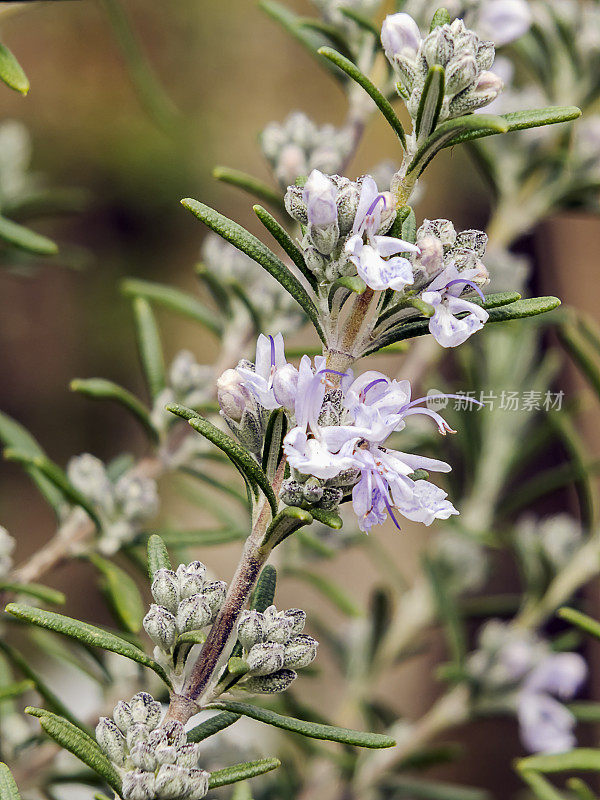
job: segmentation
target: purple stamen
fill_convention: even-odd
[[[474,398],[467,397],[463,395],[439,393],[440,394],[434,394],[427,396],[420,397],[401,407],[399,413],[411,408],[417,404],[422,402],[426,402],[431,399],[441,398],[450,399],[457,399],[475,403],[481,406],[485,405]]]
[[[386,207],[386,199],[383,194],[379,194],[372,203],[367,211],[365,216],[368,216],[372,214],[380,201],[383,201],[384,210]]]
[[[473,282],[469,280],[458,278],[460,279],[455,279],[449,282],[446,286],[447,289],[454,285],[461,283],[472,288],[480,297],[485,302],[485,297],[479,287]]]
[[[271,368],[273,369],[275,366],[275,348],[274,339],[272,335],[269,335],[268,337],[270,341],[271,361]]]
[[[383,499],[388,512],[398,530],[402,530],[396,518],[392,507],[389,501],[388,495],[389,487],[385,486],[383,479],[378,472],[374,472],[374,477],[379,490],[379,493]]]
[[[389,383],[389,380],[386,378],[381,378],[371,381],[361,392],[361,398],[365,400],[367,392],[377,384],[382,382]]]
[[[317,375],[328,373],[329,374],[334,374],[343,377],[347,377],[348,373],[344,372],[341,372],[327,368],[324,368],[317,373]]]

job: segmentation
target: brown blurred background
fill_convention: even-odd
[[[35,3],[1,21],[1,37],[23,64],[33,88],[26,100],[0,86],[2,118],[23,120],[31,132],[34,147],[33,168],[47,176],[49,185],[84,187],[92,196],[85,213],[37,224],[36,229],[55,238],[66,253],[74,246],[83,249],[85,269],[75,270],[62,266],[60,256],[27,278],[0,271],[0,407],[28,427],[53,459],[63,466],[72,454],[89,451],[106,460],[127,449],[140,453],[144,443],[133,422],[116,407],[92,403],[67,391],[72,377],[104,376],[142,392],[128,302],[118,294],[118,279],[131,274],[184,287],[194,287],[193,268],[204,231],[178,204],[181,197],[196,196],[256,230],[249,198],[211,180],[211,168],[220,163],[269,179],[255,138],[267,121],[283,119],[291,110],[302,109],[319,122],[342,123],[346,103],[336,83],[249,0],[181,0],[169,3],[129,0],[124,5],[158,77],[181,114],[175,128],[165,134],[142,109],[100,1]],[[536,290],[553,294],[599,318],[600,291],[595,257],[600,247],[600,220],[571,214],[543,225],[526,247],[540,252],[534,282]],[[419,217],[451,216],[457,228],[485,226],[489,205],[485,188],[464,152],[456,149],[441,156],[428,171]],[[0,462],[0,521],[18,540],[17,560],[24,559],[52,534],[54,518],[20,469]],[[515,743],[515,725],[481,723],[471,738],[476,758],[452,774],[476,785],[497,785],[498,777],[489,775],[489,762],[498,763],[499,729]],[[438,689],[421,662],[401,669],[389,689],[410,718],[427,708]],[[90,574],[84,565],[62,569],[47,582],[68,589],[69,602],[83,618],[102,620],[102,596],[90,587]],[[160,313],[167,358],[185,345],[201,360],[210,361],[217,347],[212,337]],[[349,175],[358,175],[385,158],[396,158],[395,142],[384,121],[372,121]],[[402,537],[388,529],[383,536],[410,579],[426,536],[408,526]],[[375,573],[352,551],[337,559],[336,572],[355,590],[358,602],[364,601]],[[227,578],[238,549],[234,545],[206,554],[217,572]],[[588,399],[593,413],[586,433],[599,452],[598,414]],[[299,584],[289,581],[280,604],[298,603]],[[192,509],[176,510],[182,525],[197,525]],[[443,655],[436,643],[427,658],[433,663]],[[575,375],[565,375],[566,386],[582,388]],[[288,3],[299,11],[310,12],[309,2]],[[509,771],[510,750],[504,765],[505,779]]]

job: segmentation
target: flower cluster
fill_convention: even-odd
[[[470,113],[491,103],[502,90],[502,80],[490,70],[494,62],[495,50],[493,42],[482,40],[460,20],[434,28],[424,39],[415,20],[404,12],[387,16],[382,27],[381,38],[386,56],[399,77],[398,92],[405,99],[410,116],[416,119],[428,72],[433,65],[441,65],[445,70],[445,85],[444,96],[438,119],[440,121]]]
[[[297,676],[295,670],[308,666],[316,658],[318,642],[310,636],[303,634],[306,618],[305,612],[300,609],[289,609],[278,613],[275,606],[270,606],[262,613],[255,610],[244,611],[240,617],[237,630],[239,642],[243,650],[243,657],[250,669],[237,686],[251,692],[272,693],[285,691]]]
[[[226,591],[226,583],[222,581],[206,581],[206,566],[199,561],[192,561],[188,565],[180,564],[176,571],[164,568],[157,570],[154,576],[151,588],[152,595],[155,601],[143,621],[144,629],[160,651],[173,659],[178,636],[188,632],[201,630],[213,622],[225,599]],[[182,666],[188,651],[188,647],[183,657],[179,657],[177,666]]]
[[[170,366],[168,376],[168,386],[158,394],[154,402],[152,412],[152,419],[158,430],[164,430],[173,420],[173,416],[165,411],[165,406],[171,403],[180,403],[192,408],[197,409],[207,402],[212,395],[213,371],[211,367],[199,364],[192,353],[187,350],[182,350],[176,356]]]
[[[176,720],[160,726],[162,713],[161,704],[146,693],[140,692],[133,697],[129,703],[121,701],[115,706],[112,718],[101,717],[96,729],[96,739],[104,752],[120,771],[123,782],[122,797],[127,800],[201,800],[208,791],[209,773],[198,768],[199,744],[187,742],[187,735],[182,724]]]
[[[334,173],[339,171],[350,152],[352,145],[352,137],[347,129],[337,129],[332,125],[317,126],[311,119],[302,112],[298,111],[290,114],[282,124],[272,122],[262,132],[260,142],[263,152],[270,164],[276,179],[283,188],[295,182],[297,178],[308,175],[314,168],[327,173]]]
[[[102,524],[102,531],[97,545],[104,554],[113,554],[125,543],[131,541],[144,523],[157,514],[159,501],[156,483],[153,479],[127,472],[114,480],[110,467],[106,468],[101,460],[90,454],[86,453],[70,459],[67,468],[68,479],[95,507]]]
[[[10,536],[7,530],[2,526],[0,526],[0,578],[7,576],[12,567],[12,554],[14,550],[15,544],[14,538]]]
[[[391,380],[379,372],[369,371],[355,379],[351,371],[343,374],[327,369],[325,357],[315,357],[314,366],[308,356],[303,356],[298,369],[285,361],[283,337],[266,337],[262,335],[258,339],[255,369],[249,369],[241,365],[235,370],[243,393],[239,395],[240,406],[248,392],[253,395],[253,401],[266,409],[284,408],[291,426],[282,444],[293,474],[284,484],[281,497],[287,503],[331,508],[350,496],[362,531],[384,521],[389,513],[395,521],[393,508],[409,519],[429,525],[436,519],[445,519],[457,512],[441,489],[424,479],[429,471],[447,472],[451,468],[445,462],[388,449],[384,444],[390,435],[405,428],[407,417],[421,413],[433,418],[442,434],[452,430],[438,413],[420,405],[426,398],[411,399],[410,382]]]
[[[583,658],[575,653],[553,653],[548,644],[533,633],[493,620],[484,626],[479,637],[479,649],[469,658],[468,669],[488,703],[516,708],[523,743],[531,752],[562,752],[571,749],[575,743],[573,732],[575,718],[562,702],[574,697],[587,676],[587,667]]]

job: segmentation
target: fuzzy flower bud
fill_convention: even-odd
[[[212,581],[205,584],[202,591],[202,595],[204,602],[208,607],[211,613],[211,619],[213,619],[221,608],[226,596],[227,584],[223,581]]]
[[[206,771],[199,769],[189,769],[188,774],[188,789],[187,800],[200,800],[207,794],[209,786],[209,780],[210,774]]]
[[[321,172],[315,169],[311,173],[306,182],[303,193],[303,198],[307,206],[308,224],[315,227],[326,227],[337,223],[336,188],[332,181]]]
[[[149,745],[147,742],[139,742],[130,750],[130,758],[135,767],[146,772],[152,772],[156,769],[157,763],[157,757],[154,750]]]
[[[258,676],[270,674],[277,671],[283,667],[285,651],[283,645],[273,642],[265,642],[254,645],[249,652],[246,660],[249,666],[251,673]]]
[[[187,631],[198,630],[204,627],[211,621],[212,615],[212,611],[204,599],[202,594],[196,594],[181,601],[178,608],[176,619],[177,629],[182,633]]]
[[[119,765],[123,765],[125,760],[126,744],[125,738],[116,724],[112,719],[105,717],[101,717],[96,728],[96,739],[101,748],[110,760]]]
[[[113,719],[121,731],[125,734],[134,722],[132,709],[130,705],[123,701],[119,701],[113,710]]]
[[[161,606],[152,603],[149,611],[144,618],[143,622],[143,626],[147,634],[160,649],[167,652],[172,648],[175,642],[177,634],[176,624],[174,615]]]
[[[156,603],[164,607],[172,613],[176,613],[180,597],[178,577],[174,571],[169,569],[161,568],[155,573],[151,588],[152,595]]]
[[[205,566],[200,562],[196,562],[200,567],[187,566],[182,564],[177,568],[176,574],[179,582],[179,589],[181,601],[185,599],[201,592],[204,586],[204,582],[206,571]]]
[[[152,800],[155,796],[155,777],[153,773],[149,772],[145,772],[137,771],[129,771],[124,774],[122,790],[124,800]]]
[[[252,395],[246,387],[243,380],[239,374],[235,369],[227,369],[217,380],[217,399],[223,415],[228,418],[237,423],[241,422],[244,412],[249,404],[253,403]]]
[[[300,609],[289,609],[282,613],[291,623],[291,630],[290,632],[291,636],[298,636],[304,629],[306,621],[306,612]]]
[[[149,730],[153,730],[159,723],[162,713],[161,704],[157,701],[148,692],[138,692],[130,701],[129,705],[131,709],[134,723],[143,723]]]
[[[197,766],[199,754],[199,744],[190,742],[180,746],[177,751],[177,765],[184,768],[189,769]]]
[[[290,669],[281,669],[272,674],[261,676],[252,676],[244,680],[240,687],[250,692],[269,694],[278,693],[287,690],[297,676],[296,672]]]
[[[248,610],[241,613],[238,625],[238,639],[243,648],[248,650],[255,644],[263,640],[266,628],[263,614],[255,610]]]
[[[318,643],[314,638],[303,634],[296,636],[289,640],[285,646],[284,666],[288,668],[297,669],[308,666],[316,658]]]
[[[186,770],[175,765],[168,764],[160,767],[156,775],[155,786],[156,797],[162,800],[174,800],[185,795],[185,791],[187,782],[187,774]]]

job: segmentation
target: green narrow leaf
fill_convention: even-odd
[[[17,785],[6,763],[0,762],[0,800],[21,800]]]
[[[138,633],[141,629],[145,610],[145,606],[137,586],[130,575],[112,562],[96,554],[90,554],[89,559],[105,578],[107,594],[118,618],[125,628],[133,633]]]
[[[4,45],[0,43],[0,78],[7,86],[23,95],[28,93],[30,86],[29,81],[24,71],[15,57],[9,49]]]
[[[101,378],[90,378],[88,379],[73,379],[70,383],[70,389],[92,399],[101,400],[111,400],[126,408],[141,424],[149,435],[157,442],[158,434],[148,410],[139,399],[130,392],[112,381]]]
[[[533,771],[552,774],[567,771],[600,771],[600,749],[588,748],[577,748],[567,752],[543,755],[536,755],[521,759],[517,763],[518,772]]]
[[[321,19],[312,17],[300,17],[298,21],[301,27],[311,29],[324,35],[325,40],[335,48],[346,56],[350,58],[352,54],[348,48],[345,36],[339,32],[339,28]]]
[[[229,279],[226,284],[218,274],[201,261],[195,265],[194,270],[199,280],[203,282],[213,298],[214,302],[222,313],[227,317],[231,317],[232,311],[229,290]]]
[[[446,586],[443,573],[436,561],[430,558],[423,558],[424,571],[428,578],[437,607],[439,617],[444,624],[448,645],[455,665],[462,666],[466,653],[466,637],[464,627],[456,601],[449,593]]]
[[[258,721],[311,738],[332,741],[350,745],[371,748],[385,748],[395,746],[395,741],[389,736],[382,734],[364,732],[316,723],[308,722],[281,715],[269,710],[248,704],[237,702],[219,700],[210,705],[214,707],[249,717]]]
[[[38,455],[32,456],[11,448],[4,450],[4,457],[8,460],[14,461],[36,468],[58,488],[66,499],[72,503],[81,506],[100,530],[102,526],[95,509],[88,499],[71,484],[64,472],[44,455]]]
[[[502,117],[482,114],[473,114],[442,122],[419,147],[408,167],[407,174],[415,173],[417,178],[436,154],[462,133],[473,132],[484,130],[494,133],[506,133],[509,129],[508,124]]]
[[[350,617],[359,618],[363,616],[363,612],[360,608],[340,586],[329,579],[317,573],[304,569],[291,567],[286,569],[286,575],[297,578],[304,581],[309,584],[325,597],[343,613]]]
[[[247,477],[251,482],[259,486],[270,504],[273,515],[277,514],[278,501],[274,494],[272,487],[261,467],[256,463],[245,449],[229,436],[221,431],[207,420],[199,416],[195,411],[176,404],[167,405],[167,410],[176,415],[186,419],[192,428],[201,434],[225,453]]]
[[[573,324],[568,323],[559,327],[558,334],[562,344],[567,350],[600,400],[600,361],[597,354],[591,346],[589,341],[584,338]]]
[[[231,796],[231,800],[253,800],[252,794],[249,785],[245,782],[239,782],[235,787]]]
[[[540,800],[567,800],[563,794],[553,787],[551,783],[538,773],[530,770],[521,772],[521,776],[534,792],[536,797]]]
[[[430,135],[435,129],[443,103],[445,88],[445,72],[444,67],[438,64],[434,64],[429,69],[426,78],[417,114],[416,123],[416,132],[419,142]]]
[[[36,687],[33,680],[23,680],[21,681],[12,683],[4,686],[0,686],[0,702],[17,697],[30,690]]]
[[[156,534],[152,534],[148,540],[147,546],[148,568],[149,576],[152,581],[154,574],[160,569],[171,569],[171,563],[167,547],[160,535]]]
[[[567,780],[567,787],[574,792],[578,800],[597,800],[597,797],[587,784],[579,778],[571,778]]]
[[[517,292],[500,292],[487,295],[486,294],[484,302],[479,297],[470,299],[469,301],[482,306],[486,309],[495,308],[513,303],[521,299],[521,295]]]
[[[276,208],[280,211],[285,212],[285,206],[280,193],[259,179],[244,172],[226,167],[222,166],[218,166],[213,169],[212,174],[215,179],[224,183],[234,186],[263,201],[268,203]]]
[[[356,294],[361,294],[367,289],[366,283],[358,276],[342,276],[335,281],[336,284]]]
[[[133,309],[135,318],[138,347],[141,363],[151,397],[155,399],[166,386],[165,365],[160,336],[155,317],[150,304],[145,298],[137,296],[133,300]]]
[[[581,116],[581,110],[574,106],[550,107],[542,109],[527,110],[507,113],[499,116],[506,122],[507,131],[500,131],[495,128],[477,128],[459,133],[456,137],[444,143],[443,147],[447,147],[488,136],[501,132],[508,132],[571,121]]]
[[[25,712],[39,718],[41,726],[47,734],[63,748],[69,751],[104,779],[117,794],[121,794],[121,780],[115,768],[101,750],[96,741],[64,718],[41,709],[28,707]]]
[[[282,763],[276,758],[266,758],[257,761],[240,763],[233,766],[212,772],[209,779],[209,789],[213,789],[261,775],[279,767]]]
[[[64,605],[66,598],[64,594],[60,591],[40,584],[34,583],[25,584],[9,582],[0,580],[0,593],[9,592],[15,594],[29,596],[54,605]]]
[[[49,256],[58,254],[58,246],[50,239],[35,232],[0,215],[0,239],[18,248],[40,256]]]
[[[315,520],[335,530],[340,530],[343,526],[343,521],[336,511],[327,510],[316,508],[311,508],[311,514]]]
[[[313,274],[306,265],[303,254],[293,241],[287,232],[269,212],[260,205],[254,205],[253,211],[264,226],[281,246],[315,291],[317,288],[317,280]]]
[[[452,19],[449,13],[446,8],[441,7],[437,9],[433,16],[432,21],[430,25],[430,33],[436,28],[441,27],[446,24],[451,24]]]
[[[163,668],[136,646],[110,632],[72,618],[48,611],[20,604],[12,603],[6,607],[5,611],[20,619],[43,628],[57,632],[80,641],[89,645],[117,653],[153,670],[170,687],[170,682]]]
[[[77,727],[83,730],[87,730],[83,724],[76,718],[56,695],[39,675],[29,664],[22,654],[6,641],[0,640],[0,649],[5,655],[8,660],[28,681],[33,683],[38,693],[44,700],[51,710],[64,717]]]
[[[454,784],[422,780],[414,778],[395,777],[390,780],[389,784],[393,789],[402,791],[401,796],[414,798],[414,800],[491,800],[491,794],[486,790],[465,786],[459,786]]]
[[[288,270],[283,262],[263,243],[240,225],[202,203],[190,198],[181,201],[183,206],[190,211],[200,220],[224,239],[246,254],[273,276],[294,298],[306,313],[313,323],[321,339],[324,339],[317,310],[309,295],[295,276]]]
[[[562,607],[557,612],[558,616],[576,626],[582,630],[596,638],[600,639],[600,623],[583,613],[568,607]]]
[[[273,481],[278,466],[281,460],[283,454],[282,449],[282,443],[287,431],[287,417],[282,409],[275,409],[270,413],[264,440],[262,459],[262,468],[270,482]]]
[[[266,565],[261,572],[250,601],[250,608],[263,613],[267,608],[273,604],[276,589],[277,577],[276,569],[271,565]]]
[[[167,285],[143,280],[130,278],[123,281],[121,285],[121,290],[124,295],[130,297],[138,296],[163,306],[168,309],[200,323],[219,337],[222,333],[222,322],[214,313],[207,308],[196,298],[186,293]]]
[[[570,712],[575,716],[578,721],[596,723],[600,722],[600,702],[591,702],[581,701],[583,702],[571,703],[567,706]]]
[[[293,533],[305,526],[310,525],[313,521],[313,515],[308,511],[298,507],[290,506],[286,506],[272,521],[265,535],[265,541],[271,542],[275,542],[275,545],[280,543]]]
[[[390,103],[381,92],[370,80],[367,76],[363,74],[355,64],[340,53],[329,47],[321,47],[318,51],[319,54],[333,63],[366,91],[373,100],[398,137],[403,147],[406,148],[406,139],[403,127],[393,108]]]
[[[33,456],[38,455],[45,455],[43,450],[34,438],[24,427],[7,415],[0,411],[0,439],[6,447],[10,447]],[[52,508],[58,512],[63,502],[62,492],[37,469],[25,466],[25,471],[29,475]]]
[[[161,529],[160,534],[167,545],[171,547],[203,547],[223,544],[235,541],[245,540],[248,536],[248,532],[244,530],[239,530],[232,528],[222,528],[224,529],[190,530],[180,530]]]
[[[241,718],[241,714],[234,713],[225,711],[217,714],[211,717],[207,720],[191,729],[187,734],[188,742],[197,743],[223,730],[236,722]]]

